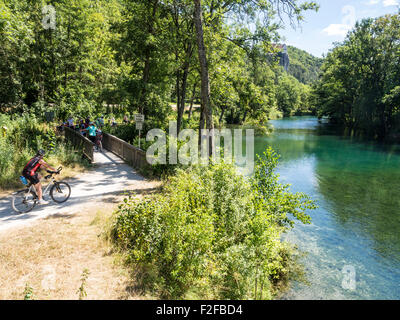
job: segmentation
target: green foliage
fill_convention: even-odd
[[[65,145],[61,139],[57,138],[53,129],[44,124],[40,124],[33,115],[24,115],[20,117],[14,117],[12,120],[10,116],[2,114],[0,117],[0,129],[4,126],[8,127],[5,135],[0,134],[0,188],[4,189],[12,187],[21,186],[18,178],[21,174],[23,168],[31,157],[35,155],[38,149],[44,149],[47,153],[46,158],[50,158],[68,166],[78,163],[88,165],[87,161],[82,159],[82,155],[74,151],[72,147]]]
[[[278,108],[285,116],[300,115],[308,113],[312,113],[315,111],[310,102],[310,87],[301,83],[294,77],[286,74],[282,74],[278,79],[278,85],[276,91],[276,96]]]
[[[81,285],[78,290],[77,293],[79,293],[79,300],[83,300],[87,295],[86,288],[87,280],[90,274],[90,271],[86,268],[85,268],[82,273],[81,276]]]
[[[144,113],[148,122],[155,128],[163,128],[171,114],[170,101],[176,101],[179,112],[175,116],[182,128],[198,126],[199,121],[183,119],[182,110],[186,103],[200,100],[200,77],[196,38],[193,22],[193,2],[189,0],[172,1],[136,0],[129,1],[109,0],[94,1],[90,0],[57,1],[52,3],[56,11],[56,29],[44,30],[42,9],[46,2],[39,0],[12,0],[8,1],[0,0],[0,108],[2,112],[15,113],[27,112],[43,119],[47,111],[56,112],[56,118],[64,120],[72,114],[76,117],[92,117],[99,113],[113,113],[117,116],[127,111],[131,113]],[[302,20],[304,11],[318,9],[314,2],[301,3],[297,0],[256,2],[250,1],[225,0],[221,1],[203,1],[205,43],[208,56],[212,106],[217,123],[243,124],[248,120],[265,124],[270,118],[276,118],[285,107],[279,108],[276,95],[279,84],[275,83],[277,68],[275,61],[270,61],[271,42],[278,41],[279,25],[272,22],[278,12],[285,12],[292,22]],[[290,49],[293,53],[293,61],[302,65],[314,76],[315,66],[314,60],[302,52]],[[243,21],[243,14],[255,22],[255,30],[251,30]],[[260,14],[270,18],[260,20]],[[225,18],[229,15],[231,22],[227,23]],[[302,73],[300,77],[307,78],[311,77]],[[129,141],[135,138],[132,134]]]
[[[138,272],[138,281],[147,289],[154,291],[164,298],[183,298],[187,297],[219,299],[271,299],[274,295],[277,283],[289,274],[289,246],[280,241],[281,234],[294,225],[291,217],[306,223],[311,222],[304,210],[315,208],[315,204],[302,194],[292,194],[288,192],[288,186],[283,186],[278,183],[278,177],[274,172],[277,162],[277,156],[269,149],[264,158],[259,160],[254,177],[249,180],[239,174],[234,166],[224,163],[212,164],[208,167],[194,167],[184,170],[179,169],[176,176],[171,177],[162,193],[138,202],[128,197],[119,207],[112,231],[113,238],[117,246],[128,253],[129,261]]]
[[[398,41],[400,34],[400,14],[393,14],[374,19],[367,19],[359,22],[349,34],[344,42],[338,45],[327,57],[322,69],[323,73],[321,79],[314,87],[315,100],[318,101],[318,112],[320,117],[327,116],[334,122],[344,125],[363,133],[382,139],[398,135],[400,130],[398,88],[400,84],[400,45]]]
[[[24,291],[24,300],[34,300],[34,292],[32,287],[27,283],[25,286]]]
[[[41,0],[23,1],[10,0],[6,2],[0,0],[0,107],[2,111],[13,112],[20,112],[24,109],[41,117],[49,110],[57,111],[60,118],[64,118],[72,111],[85,114],[92,112],[96,105],[102,106],[103,100],[103,88],[110,90],[110,84],[116,82],[117,77],[121,70],[114,59],[114,53],[108,44],[116,35],[111,33],[110,26],[118,16],[119,1],[95,1],[87,0],[59,1],[52,3],[56,11],[56,29],[44,29],[42,23],[43,18],[42,9],[47,3]],[[54,108],[54,103],[59,108]]]
[[[258,162],[255,168],[255,172],[253,177],[251,180],[253,189],[257,190],[257,202],[263,207],[263,211],[269,212],[274,221],[279,225],[287,227],[293,227],[295,222],[288,217],[291,216],[304,223],[310,223],[311,221],[309,216],[304,213],[308,209],[316,209],[315,205],[306,194],[300,193],[293,194],[289,192],[289,185],[281,185],[278,180],[279,176],[274,173],[278,164],[279,156],[270,148],[265,152],[263,157],[258,157]]]
[[[311,84],[317,81],[320,73],[320,69],[322,65],[324,60],[320,58],[315,57],[305,51],[292,46],[288,46],[288,53],[290,60],[290,64],[288,69],[288,73],[294,77],[300,82],[304,84]]]

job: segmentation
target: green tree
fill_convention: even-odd
[[[394,135],[399,130],[397,90],[400,75],[399,60],[400,45],[398,41],[400,34],[400,14],[382,16],[376,19],[367,19],[357,23],[353,31],[349,33],[345,41],[337,46],[328,56],[322,68],[322,77],[314,89],[319,105],[318,111],[320,116],[327,116],[333,121],[344,125],[361,132],[371,134],[377,138],[383,139],[389,135]]]
[[[305,51],[292,46],[288,46],[288,53],[290,60],[290,64],[288,69],[288,73],[294,77],[299,81],[304,84],[311,84],[317,80],[320,73],[320,69],[322,65],[324,60],[320,58],[315,57]]]

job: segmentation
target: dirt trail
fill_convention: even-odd
[[[34,299],[78,299],[81,285],[87,295],[84,299],[147,299],[136,292],[129,270],[122,263],[123,259],[117,254],[112,252],[112,247],[102,236],[107,222],[118,205],[127,194],[137,197],[153,192],[160,186],[159,182],[146,180],[112,153],[95,153],[95,167],[90,171],[69,181],[72,188],[72,194],[68,202],[62,205],[51,204],[47,206],[37,207],[30,213],[22,215],[15,214],[11,208],[10,198],[0,199],[0,299],[24,299],[27,286],[31,288]],[[86,269],[89,274],[83,286],[81,277]]]
[[[0,198],[0,233],[10,228],[20,226],[24,226],[38,219],[42,219],[52,215],[67,215],[93,206],[100,202],[107,201],[113,202],[115,197],[123,194],[128,191],[139,192],[139,193],[149,191],[155,186],[148,182],[131,167],[125,164],[121,159],[110,152],[106,151],[102,153],[98,152],[95,153],[94,169],[75,178],[67,180],[70,185],[72,190],[71,197],[66,203],[59,205],[55,204],[50,198],[49,195],[45,195],[45,199],[49,200],[50,204],[46,206],[36,206],[31,213],[17,215],[12,209],[11,204],[11,197]]]

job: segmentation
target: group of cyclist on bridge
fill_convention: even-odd
[[[35,156],[31,158],[25,166],[22,172],[21,181],[25,184],[31,183],[34,187],[36,191],[38,203],[36,204],[43,205],[49,204],[47,203],[49,202],[43,199],[42,185],[40,181],[42,177],[39,173],[39,171],[42,166],[46,168],[48,173],[53,174],[59,174],[61,169],[57,170],[48,164],[43,158],[45,155],[45,151],[41,149],[37,151]],[[58,128],[68,127],[79,132],[79,133],[88,138],[93,142],[98,149],[102,150],[102,129],[104,126],[104,117],[102,116],[93,122],[89,117],[84,120],[82,119],[78,120],[75,125],[74,117],[70,116],[67,121],[62,123]],[[110,121],[111,126],[116,126],[115,118],[111,118]],[[129,123],[129,119],[126,115],[123,121],[125,124]],[[59,186],[57,183],[57,187],[59,190]]]
[[[20,213],[30,211],[36,204],[43,205],[49,204],[45,199],[44,201],[41,181],[42,177],[39,172],[41,167],[45,167],[50,175],[45,177],[45,179],[51,178],[53,174],[59,174],[62,169],[61,167],[57,170],[55,169],[45,161],[42,159],[45,155],[45,151],[41,149],[37,151],[35,156],[31,158],[22,170],[21,182],[29,187],[28,189],[17,192],[13,199],[13,206],[14,210]],[[102,129],[104,126],[104,117],[102,116],[97,119],[93,122],[89,117],[84,120],[80,118],[76,124],[72,115],[58,127],[59,130],[68,127],[78,132],[89,139],[95,144],[96,148],[102,150]],[[71,193],[71,189],[67,182],[57,182],[53,177],[53,186],[50,190],[50,194],[53,200],[58,203],[63,203],[68,199]],[[110,126],[116,126],[117,124],[113,116],[110,120]],[[124,125],[130,123],[128,116],[126,114],[123,120]],[[58,195],[63,195],[62,200],[58,199]],[[33,199],[29,198],[33,193]],[[51,184],[49,184],[46,189],[47,190]]]
[[[86,137],[93,142],[98,150],[102,151],[102,140],[103,136],[102,133],[102,129],[104,126],[104,117],[102,116],[97,119],[93,122],[88,116],[85,120],[83,119],[78,120],[76,125],[74,119],[71,115],[67,121],[62,124],[61,127],[68,127],[78,132],[82,135]]]

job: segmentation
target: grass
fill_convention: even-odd
[[[81,285],[82,270],[87,269],[91,271],[87,279],[85,290],[89,299],[112,299],[127,298],[123,285],[127,281],[122,269],[113,268],[113,257],[109,255],[109,249],[106,242],[97,236],[101,229],[99,224],[89,224],[94,217],[88,212],[74,213],[69,216],[54,216],[46,220],[37,222],[32,226],[5,232],[0,237],[2,244],[0,251],[0,299],[23,299],[24,286],[28,283],[36,299],[77,299],[81,296],[77,292]]]
[[[34,221],[28,226],[10,229],[0,234],[0,296],[0,300],[19,299],[27,299],[44,300],[49,299],[62,300],[69,299],[73,300],[82,299],[94,300],[99,299],[145,299],[150,297],[138,295],[134,289],[136,284],[132,282],[131,271],[122,264],[124,260],[118,253],[114,252],[104,230],[108,230],[109,219],[116,208],[116,202],[122,201],[123,195],[117,195],[111,203],[109,198],[94,206],[83,207],[80,212],[71,212],[67,215],[55,214],[43,220]],[[138,189],[138,198],[142,196]],[[144,191],[146,187],[144,182]]]
[[[125,197],[125,192],[115,196],[104,198],[102,202],[96,205],[90,204],[77,212],[73,211],[66,214],[55,214],[43,220],[37,221],[26,227],[7,230],[0,234],[0,300],[17,299],[41,300],[48,299],[112,299],[144,299],[149,298],[136,293],[136,286],[131,275],[132,270],[125,267],[122,255],[114,251],[108,240],[109,220],[118,203]],[[141,186],[133,191],[139,198],[153,190],[148,188],[149,183],[153,186],[154,182],[143,182]]]

